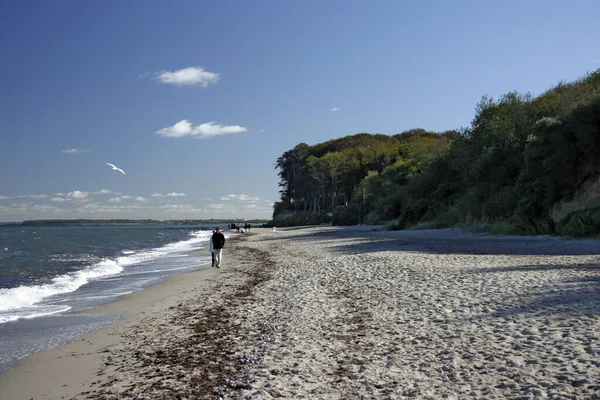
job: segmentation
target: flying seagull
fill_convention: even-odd
[[[105,163],[110,166],[111,166],[113,170],[119,171],[125,175],[127,174],[124,171],[113,164],[109,163]]]

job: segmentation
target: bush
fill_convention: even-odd
[[[504,219],[503,221],[498,221],[492,224],[490,228],[490,233],[497,235],[527,235],[530,233]]]
[[[270,226],[284,227],[295,226],[314,225],[318,225],[322,223],[328,223],[332,222],[331,214],[315,214],[307,212],[297,212],[299,213],[287,214],[284,216],[278,216],[273,219],[269,224],[273,224]]]
[[[556,229],[557,233],[561,235],[579,237],[595,237],[600,235],[600,207],[597,207],[571,213],[557,224]]]
[[[450,227],[446,224],[440,221],[426,221],[424,222],[420,222],[416,224],[410,226],[405,229],[410,230],[419,230],[436,229],[441,229]]]
[[[403,229],[403,226],[399,219],[395,219],[393,220],[388,222],[384,225],[384,229],[392,231],[401,230]]]
[[[356,225],[360,223],[361,211],[361,206],[356,203],[352,203],[347,206],[338,206],[334,212],[332,216],[332,223],[335,225]]]

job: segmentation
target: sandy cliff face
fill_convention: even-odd
[[[573,212],[580,211],[590,208],[600,206],[600,178],[592,179],[592,180],[583,186],[585,187],[574,196],[573,200],[569,201],[562,201],[554,205],[551,211],[551,217],[555,222],[559,222]]]

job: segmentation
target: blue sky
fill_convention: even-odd
[[[0,0],[0,161],[0,222],[44,218],[269,218],[279,190],[274,164],[280,155],[301,142],[313,144],[359,132],[393,134],[417,127],[438,131],[469,126],[476,106],[482,95],[497,97],[512,90],[539,94],[562,80],[573,80],[600,67],[600,2],[594,0],[446,1],[279,0],[183,1],[100,1]],[[107,162],[122,168],[126,174],[111,169]]]

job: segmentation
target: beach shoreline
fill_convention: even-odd
[[[567,397],[598,398],[600,377],[600,243],[596,240],[571,240],[552,237],[520,237],[476,235],[457,230],[384,232],[374,227],[310,227],[282,229],[257,229],[226,244],[222,269],[208,268],[174,277],[94,311],[125,313],[125,319],[63,347],[31,356],[0,378],[0,399],[60,399],[331,398],[562,398]]]
[[[48,399],[77,397],[93,382],[97,380],[96,374],[105,363],[104,359],[108,348],[118,343],[120,339],[116,332],[129,329],[138,324],[148,315],[157,310],[162,311],[170,301],[176,302],[178,293],[189,290],[207,290],[208,281],[217,273],[209,264],[202,264],[195,270],[166,277],[163,281],[126,295],[106,304],[73,314],[75,316],[104,314],[119,318],[117,321],[106,327],[94,330],[64,345],[34,353],[23,358],[12,368],[0,374],[0,399]],[[207,245],[189,252],[194,254],[209,257],[210,253]]]

